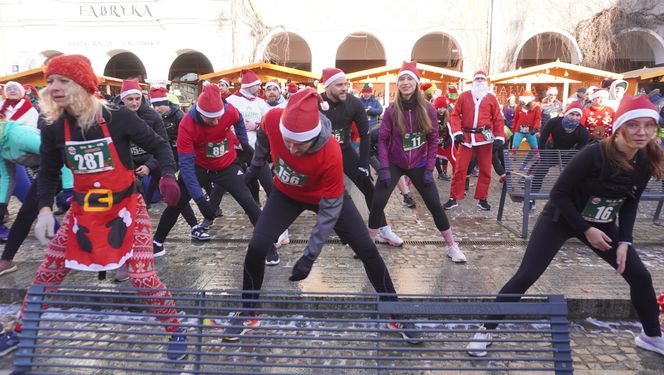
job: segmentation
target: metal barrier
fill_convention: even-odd
[[[506,178],[502,188],[497,218],[499,224],[522,238],[528,238],[528,221],[530,214],[530,201],[548,200],[552,188],[566,165],[576,154],[578,150],[546,150],[539,150],[539,157],[533,152],[529,150],[504,150]],[[652,179],[647,186],[639,200],[644,201],[659,201],[654,214],[653,222],[658,224],[664,201],[664,182]],[[520,231],[507,225],[503,222],[504,208],[507,194],[513,202],[522,203],[522,223]]]
[[[567,374],[573,373],[566,301],[559,295],[526,296],[518,303],[495,303],[490,295],[455,296],[451,295],[402,295],[399,302],[384,302],[375,294],[340,294],[262,291],[259,303],[252,311],[258,312],[261,325],[234,342],[226,342],[223,327],[228,326],[229,312],[243,311],[240,291],[171,290],[188,338],[187,359],[171,362],[165,355],[168,335],[135,289],[112,289],[96,287],[64,286],[55,287],[31,286],[14,367],[17,374],[257,374],[409,374],[414,373],[522,371]],[[485,316],[505,314],[506,318],[496,332],[487,357],[469,357],[464,349],[482,322],[490,322]],[[422,336],[422,345],[409,345],[402,337],[386,327],[392,316],[414,323]]]

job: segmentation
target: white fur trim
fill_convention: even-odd
[[[75,260],[65,259],[65,267],[71,269],[79,270],[84,271],[108,271],[117,269],[123,266],[127,260],[133,256],[133,247],[131,251],[130,251],[117,262],[119,263],[111,263],[104,265],[96,264],[86,265],[82,264]]]
[[[270,87],[276,87],[280,92],[281,90],[281,88],[279,84],[270,81],[265,85],[265,89],[269,88]]]
[[[564,113],[564,116],[566,116],[571,113],[575,112],[579,114],[579,115],[583,115],[583,111],[579,108],[573,108]]]
[[[323,101],[320,103],[320,107],[322,111],[328,111],[330,108],[329,103],[327,101]]]
[[[153,98],[150,98],[150,103],[154,103],[163,101],[167,101],[169,100],[167,96],[163,97]]]
[[[208,112],[202,109],[197,105],[196,106],[196,110],[201,114],[209,118],[217,118],[222,116],[224,112],[224,107],[222,106],[221,110],[217,112]]]
[[[657,122],[659,119],[659,115],[657,111],[650,109],[634,109],[623,114],[614,121],[613,126],[613,132],[615,133],[620,126],[626,122],[633,119],[637,118],[646,117],[653,118]]]
[[[258,80],[248,83],[243,83],[241,84],[241,88],[247,88],[252,87],[256,85],[260,85],[261,82],[259,78]]]
[[[322,125],[320,121],[318,123],[314,128],[308,131],[297,133],[298,132],[293,132],[287,129],[284,125],[280,119],[280,130],[283,136],[293,141],[302,142],[310,140],[318,135],[322,129]]]
[[[551,88],[547,89],[546,94],[551,94],[549,93],[556,94],[557,96],[558,92],[558,89],[554,87],[549,87]]]
[[[478,74],[474,76],[473,75],[473,80],[477,79],[478,78],[488,79],[487,78],[487,76],[483,74]]]
[[[120,98],[123,99],[127,96],[133,94],[137,94],[142,96],[142,92],[139,90],[135,89],[131,89],[124,92],[120,93]]]
[[[603,99],[608,99],[609,95],[608,91],[604,90],[596,90],[590,95],[590,99],[592,100],[596,98],[601,96],[605,98]]]
[[[418,76],[416,74],[409,70],[405,70],[400,72],[399,72],[397,76],[397,80],[403,75],[407,75],[411,76],[418,84],[420,81],[420,80]]]
[[[345,73],[342,71],[333,75],[326,80],[324,84],[324,88],[327,89],[332,83],[338,79],[343,78],[345,77]]]

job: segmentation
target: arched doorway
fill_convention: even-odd
[[[112,56],[105,66],[103,75],[123,79],[137,79],[140,81],[144,81],[147,77],[146,70],[141,60],[133,53],[125,51],[120,51],[115,53],[111,53]]]
[[[264,55],[264,61],[274,64],[298,69],[307,71],[311,71],[311,66],[312,56],[310,48],[307,42],[300,36],[291,32],[282,32],[272,37],[265,50]]]
[[[32,60],[30,64],[30,68],[36,68],[46,64],[49,60],[57,56],[65,54],[61,52],[56,50],[45,50],[47,51],[42,51],[39,55]]]
[[[545,32],[533,36],[524,43],[517,52],[515,64],[516,68],[523,68],[538,65],[557,60],[564,62],[575,63],[579,61],[573,53],[574,47],[568,37],[558,33],[552,32]]]
[[[658,64],[664,63],[664,45],[661,37],[657,37],[645,31],[628,31],[617,36],[616,41],[615,59],[612,66],[606,67],[610,70],[618,72],[622,72],[639,69],[645,67],[652,67]]]
[[[374,35],[364,32],[358,32],[347,35],[337,50],[335,66],[347,73],[383,66],[386,64],[385,52],[382,44]]]
[[[188,51],[180,52],[178,57],[173,62],[169,70],[169,79],[172,83],[172,90],[180,99],[185,106],[195,100],[198,94],[198,81],[200,75],[213,72],[213,67],[209,59],[203,54],[196,51],[190,50]]]
[[[459,46],[453,38],[441,32],[427,34],[420,38],[413,47],[411,54],[411,60],[415,60],[420,63],[446,68],[459,71],[462,71],[462,65],[463,61],[462,53]]]

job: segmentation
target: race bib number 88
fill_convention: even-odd
[[[283,159],[279,158],[274,165],[274,172],[277,178],[283,183],[288,185],[297,186],[301,187],[305,185],[307,181],[307,176],[302,174],[295,171],[289,166],[285,163]]]
[[[114,169],[114,164],[111,156],[109,147],[110,139],[106,138],[105,139],[83,142],[69,142],[66,146],[66,156],[68,163],[72,169],[73,173],[80,174],[97,173]]]

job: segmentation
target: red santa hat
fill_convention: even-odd
[[[44,72],[44,77],[47,78],[51,75],[56,74],[64,76],[72,80],[84,88],[89,93],[94,95],[97,91],[98,79],[92,69],[90,61],[87,57],[80,55],[62,55],[51,58],[48,63]]]
[[[7,98],[7,93],[9,88],[12,87],[16,88],[19,92],[20,98],[24,97],[26,93],[25,88],[18,82],[14,81],[10,81],[5,84],[5,85],[3,89],[4,97]]]
[[[571,113],[578,113],[579,115],[583,115],[583,104],[578,100],[574,100],[567,105],[564,110],[564,116],[566,116]]]
[[[274,87],[278,89],[279,93],[280,92],[282,91],[280,83],[275,79],[272,80],[266,83],[265,87],[266,91],[269,87]]]
[[[597,89],[590,95],[590,99],[593,100],[596,98],[601,97],[605,98],[603,99],[608,99],[609,95],[609,93],[607,89]]]
[[[299,89],[297,84],[293,82],[289,82],[286,86],[288,94],[293,94],[297,92]]]
[[[441,95],[435,99],[434,100],[433,104],[436,109],[440,108],[444,108],[447,109],[448,105],[448,103],[446,97]]]
[[[361,91],[361,93],[369,93],[369,94],[373,92],[373,85],[370,83],[365,83],[362,88]]]
[[[479,78],[487,79],[487,75],[485,71],[480,70],[476,72],[475,73],[473,76],[473,80],[475,80]]]
[[[646,117],[651,118],[658,122],[659,118],[659,114],[656,108],[649,99],[647,95],[642,95],[635,97],[628,94],[625,94],[616,112],[616,118],[613,124],[613,134],[626,122],[633,119]]]
[[[222,78],[218,81],[218,85],[226,85],[224,86],[230,87],[230,80],[226,78]]]
[[[134,94],[142,95],[142,93],[138,80],[123,80],[120,95],[121,100],[125,98],[125,97],[129,95]]]
[[[558,89],[555,87],[548,87],[547,91],[546,92],[547,95],[551,94],[558,95]]]
[[[323,74],[321,79],[323,82],[324,88],[326,89],[335,81],[342,78],[345,78],[345,74],[341,69],[335,68],[327,68],[323,70]]]
[[[248,88],[256,85],[260,85],[262,83],[261,82],[257,75],[251,70],[247,69],[243,69],[241,72],[241,88]]]
[[[420,80],[417,69],[417,62],[414,60],[409,62],[403,61],[402,66],[397,75],[397,81],[401,76],[406,75],[410,76],[418,83],[418,85]]]
[[[280,130],[283,136],[293,141],[300,142],[311,140],[319,134],[322,128],[318,106],[319,100],[319,96],[313,88],[308,88],[292,95],[289,100],[283,112],[280,122]]]
[[[224,106],[223,102],[221,98],[221,93],[219,87],[215,85],[209,85],[204,88],[202,93],[199,95],[198,100],[196,104],[196,110],[201,114],[206,117],[211,118],[218,118],[222,116],[224,112]]]
[[[525,103],[529,103],[534,100],[534,96],[532,92],[527,90],[523,90],[519,96],[519,100],[525,102]]]
[[[163,105],[168,105],[168,90],[164,87],[152,87],[149,92],[150,102],[151,104],[156,106]]]

